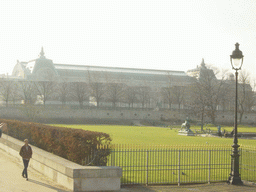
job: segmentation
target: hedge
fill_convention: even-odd
[[[3,133],[20,140],[28,139],[31,144],[37,147],[54,154],[79,164],[83,165],[86,158],[91,155],[94,150],[96,150],[98,145],[106,145],[110,144],[111,140],[110,135],[105,133],[99,132],[87,131],[79,129],[75,129],[59,127],[55,127],[37,123],[25,122],[13,120],[0,119],[0,123],[1,122],[8,124],[3,129]],[[110,153],[109,150],[104,150],[99,157],[94,157],[94,161],[89,164],[91,165],[106,165],[107,161],[107,157]]]

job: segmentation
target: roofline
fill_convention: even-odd
[[[185,71],[177,71],[165,70],[151,69],[135,68],[128,68],[118,67],[114,67],[98,66],[85,65],[81,65],[65,64],[57,64],[55,63],[52,65],[56,66],[54,65],[69,67],[67,66],[76,67],[85,67],[92,68],[96,67],[94,68],[110,69],[114,69],[129,70],[135,70],[148,71],[163,72],[168,72],[166,73],[170,72],[183,73],[185,73]]]

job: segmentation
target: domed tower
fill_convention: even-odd
[[[54,78],[58,75],[56,70],[53,64],[52,60],[46,58],[45,55],[43,48],[43,46],[41,49],[40,56],[39,58],[35,60],[34,65],[31,69],[31,78],[34,80],[54,80]]]
[[[198,79],[201,80],[203,80],[207,78],[209,79],[209,78],[213,79],[217,79],[215,75],[213,70],[206,67],[204,60],[205,59],[203,59],[200,67]]]
[[[13,77],[25,79],[36,80],[34,81],[54,80],[58,75],[58,73],[52,61],[52,60],[46,58],[44,52],[43,48],[42,46],[40,54],[38,59],[31,60],[27,62],[23,62],[17,61],[17,63],[14,68],[12,74]]]
[[[216,78],[214,73],[212,69],[207,68],[206,64],[205,63],[204,58],[203,58],[201,63],[199,67],[198,65],[197,68],[193,69],[187,71],[187,75],[193,77],[194,77],[200,80],[200,79],[205,78],[206,74],[208,77],[209,75],[213,78]]]

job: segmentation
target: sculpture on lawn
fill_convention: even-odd
[[[185,131],[189,131],[190,129],[190,125],[188,117],[182,125],[181,124],[181,129],[185,129]]]
[[[181,130],[179,131],[179,135],[190,136],[194,136],[194,134],[192,130],[190,129],[190,125],[188,117],[183,124],[181,126]]]

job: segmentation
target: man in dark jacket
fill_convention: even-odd
[[[32,156],[32,149],[28,144],[28,139],[26,139],[24,140],[25,144],[21,147],[20,152],[21,153],[19,153],[23,160],[24,168],[23,173],[22,171],[22,176],[28,180],[27,168],[28,168],[29,161]]]

